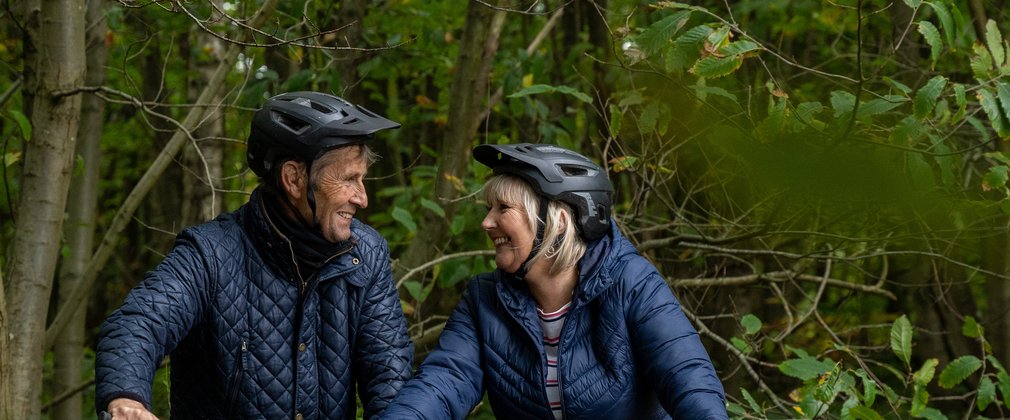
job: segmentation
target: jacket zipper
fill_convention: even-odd
[[[228,392],[229,412],[226,418],[235,418],[236,411],[238,403],[237,396],[239,389],[241,373],[244,367],[243,361],[248,350],[247,341],[244,337],[241,343],[239,356],[236,361],[236,366],[234,369],[230,382],[229,393]]]

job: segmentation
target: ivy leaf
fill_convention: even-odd
[[[935,67],[936,62],[939,57],[942,47],[942,43],[938,29],[929,21],[924,20],[919,22],[918,28],[918,32],[922,34],[928,45],[930,46],[931,68]]]
[[[713,56],[706,57],[698,61],[689,71],[699,77],[712,78],[719,78],[731,74],[741,66],[743,61],[742,57],[738,55],[729,57],[721,58]]]
[[[660,51],[672,41],[674,34],[682,28],[687,22],[691,13],[690,11],[680,11],[664,18],[652,24],[643,31],[637,39],[637,43],[648,55],[652,55]]]
[[[980,382],[977,397],[978,411],[983,412],[989,404],[995,401],[996,395],[995,386],[989,376],[985,376]]]
[[[412,233],[416,233],[417,228],[416,224],[413,219],[412,215],[406,210],[400,207],[394,206],[391,213],[392,218],[397,221],[405,227]]]
[[[938,383],[943,388],[949,389],[960,383],[982,366],[982,361],[976,357],[971,355],[966,355],[955,359],[944,368],[940,375]]]
[[[986,88],[981,88],[977,94],[977,98],[986,114],[989,118],[992,127],[1000,138],[1006,138],[1010,133],[1010,129],[1000,109],[995,96],[992,91]]]
[[[439,216],[445,218],[445,212],[443,208],[436,203],[430,200],[425,198],[421,198],[420,203],[422,206],[430,210]]]
[[[817,377],[831,371],[834,367],[834,363],[826,361],[820,361],[812,357],[786,360],[779,364],[779,370],[784,374],[806,381]]]
[[[744,328],[747,335],[752,335],[761,330],[762,324],[761,320],[753,314],[746,314],[741,320],[741,324]]]
[[[1006,187],[1008,177],[1007,165],[997,165],[997,166],[990,168],[988,173],[982,179],[982,191],[990,191],[994,189]]]
[[[941,0],[936,0],[938,1],[926,2],[933,9],[940,21],[947,44],[952,46],[954,42],[954,36],[955,30],[952,16],[948,8]]]
[[[906,365],[910,365],[911,346],[911,342],[913,331],[910,323],[906,316],[902,314],[892,325],[890,340],[891,347],[893,351]]]
[[[921,120],[927,117],[932,111],[942,91],[945,87],[947,83],[946,77],[942,76],[935,76],[927,82],[925,86],[920,89],[916,94],[914,104],[914,113],[917,119]]]
[[[978,338],[984,335],[984,330],[982,326],[977,323],[973,316],[966,316],[965,321],[962,328],[962,332],[966,337],[973,338]],[[1006,176],[1006,173],[1003,174]]]
[[[989,19],[986,24],[986,34],[985,32],[986,43],[996,67],[1002,66],[1006,61],[1006,52],[1004,48],[1003,37],[995,22],[991,19]]]
[[[935,374],[935,370],[938,364],[938,359],[932,358],[925,361],[920,369],[913,374],[913,381],[915,384],[924,386],[929,384],[932,380]]]

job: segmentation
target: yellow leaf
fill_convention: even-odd
[[[532,74],[528,74],[524,76],[523,75],[522,83],[523,88],[531,86],[533,83],[533,76]]]
[[[794,411],[795,411],[801,415],[805,416],[805,415],[801,407],[799,406],[793,406]]]

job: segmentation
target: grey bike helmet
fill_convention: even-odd
[[[260,178],[271,179],[280,163],[293,159],[309,164],[326,152],[338,147],[362,143],[372,138],[374,133],[385,129],[398,128],[400,124],[375,114],[360,106],[352,104],[340,97],[318,92],[291,92],[271,97],[254,115],[248,140],[247,160],[250,167]]]
[[[584,240],[588,242],[604,236],[610,229],[612,186],[605,171],[599,166],[584,156],[570,150],[551,145],[522,143],[509,145],[480,145],[473,149],[473,156],[479,162],[493,169],[495,173],[513,174],[527,181],[541,197],[564,202],[574,209],[577,229]]]

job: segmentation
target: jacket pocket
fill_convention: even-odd
[[[248,363],[248,339],[247,334],[243,334],[240,344],[234,367],[230,376],[227,391],[226,408],[227,406],[226,417],[228,419],[238,418],[239,408],[239,403],[238,398],[241,387],[243,373]]]

